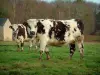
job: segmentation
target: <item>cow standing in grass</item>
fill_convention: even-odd
[[[28,31],[24,25],[22,24],[14,24],[9,27],[13,30],[13,38],[17,43],[18,48],[17,51],[20,51],[20,47],[21,47],[21,51],[23,51],[24,41],[27,40],[29,41],[30,45],[29,44],[29,48],[31,51],[31,47],[33,46],[33,43],[37,42],[33,39],[35,38],[31,38],[34,37],[30,35],[32,34],[29,32]],[[37,50],[37,45],[36,48]]]
[[[80,52],[81,57],[83,57],[83,48],[84,50],[83,46],[83,42],[84,38],[83,34],[84,26],[81,20],[76,19],[68,20],[54,20],[48,19],[40,20],[36,20],[34,23],[33,19],[28,19],[30,20],[27,20],[26,24],[23,24],[27,27],[25,28],[29,28],[31,33],[33,33],[33,35],[39,38],[40,44],[40,59],[42,58],[42,54],[45,52],[47,56],[47,59],[51,58],[50,57],[49,52],[48,45],[59,46],[66,44],[68,44],[70,47],[70,57],[71,59],[75,51],[75,42],[77,42]]]

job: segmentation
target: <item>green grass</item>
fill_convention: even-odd
[[[33,50],[31,52],[28,50],[28,46],[26,45],[23,52],[16,52],[17,46],[16,48],[15,43],[9,42],[0,42],[0,75],[100,75],[100,43],[85,43],[84,58],[83,60],[80,59],[80,55],[78,49],[76,51],[72,59],[73,60],[70,60],[68,59],[69,55],[69,48],[64,46],[62,47],[50,47],[50,54],[51,58],[50,60],[46,60],[46,57],[44,53],[43,58],[41,61],[37,58],[39,58],[39,51],[35,51],[33,47]]]

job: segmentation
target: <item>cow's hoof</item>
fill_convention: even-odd
[[[36,49],[33,51],[38,52],[38,50]]]
[[[50,58],[47,58],[47,60],[50,60]]]
[[[23,52],[23,50],[20,51]]]
[[[69,57],[69,60],[72,60],[72,57]]]
[[[49,57],[48,55],[47,60],[50,60],[50,56]]]
[[[41,56],[39,59],[40,60],[42,60]]]
[[[29,50],[29,52],[32,52],[32,50]]]
[[[79,60],[83,60],[83,56],[79,58],[81,59]]]
[[[20,49],[18,49],[17,52],[20,52]]]

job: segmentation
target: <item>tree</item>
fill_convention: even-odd
[[[8,17],[8,13],[7,10],[2,9],[4,8],[0,8],[0,17],[3,18]]]
[[[81,3],[85,2],[85,0],[76,0],[73,2]]]

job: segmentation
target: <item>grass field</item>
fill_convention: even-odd
[[[68,47],[62,46],[64,47],[50,47],[50,54],[51,58],[50,60],[46,60],[45,53],[43,56],[43,60],[41,61],[37,58],[39,58],[39,51],[35,51],[33,47],[33,50],[31,52],[28,50],[28,46],[26,44],[24,51],[22,52],[16,52],[16,48],[18,48],[14,45],[15,43],[8,42],[2,43],[4,42],[0,42],[0,75],[100,75],[100,43],[85,43],[84,58],[83,60],[80,60],[80,55],[78,49],[76,51],[74,55],[72,60],[70,60],[68,59],[69,55],[69,51]]]

